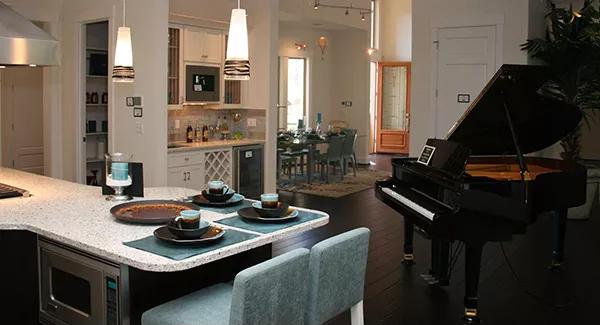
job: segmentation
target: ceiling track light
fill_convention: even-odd
[[[326,8],[341,9],[345,10],[344,13],[348,17],[352,11],[358,12],[359,13],[361,17],[361,21],[366,21],[366,14],[370,15],[372,14],[372,10],[371,8],[367,8],[355,7],[351,3],[348,5],[338,5],[328,4],[321,1],[323,0],[315,0],[314,3],[314,9],[316,10],[322,8]]]

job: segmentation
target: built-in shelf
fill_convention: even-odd
[[[109,105],[107,104],[86,104],[87,107],[106,107]]]
[[[104,162],[104,159],[88,159],[86,162],[89,164],[96,163],[100,163]]]
[[[86,75],[87,78],[92,78],[105,79],[109,77],[106,75]]]
[[[95,132],[91,133],[86,133],[86,136],[99,136],[108,135],[108,132]]]
[[[91,47],[87,47],[86,49],[87,51],[104,52],[108,52],[108,49],[102,48]]]

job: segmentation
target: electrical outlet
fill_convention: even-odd
[[[250,127],[256,127],[257,125],[257,120],[254,118],[248,118],[247,121],[247,126]]]
[[[352,101],[343,101],[342,100],[341,105],[347,107],[352,107],[353,104]]]
[[[144,133],[144,129],[143,124],[144,123],[138,122],[136,124],[136,132],[138,135],[142,135]]]

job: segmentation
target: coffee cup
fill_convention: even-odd
[[[261,206],[264,208],[277,208],[279,199],[279,197],[277,193],[266,193],[268,194],[263,194],[260,196],[261,202]]]
[[[209,194],[226,194],[229,190],[228,186],[222,181],[220,180],[212,180],[214,181],[210,181],[207,185],[208,189]]]
[[[183,210],[174,220],[179,227],[183,229],[195,229],[199,228],[201,216],[200,210]]]

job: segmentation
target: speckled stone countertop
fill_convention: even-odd
[[[117,263],[128,265],[147,271],[166,272],[185,270],[283,239],[292,235],[328,224],[329,216],[325,213],[314,210],[324,217],[269,234],[261,234],[253,239],[179,261],[174,260],[123,245],[122,243],[150,236],[158,226],[129,224],[116,221],[109,212],[110,208],[118,203],[106,201],[99,188],[64,181],[5,168],[0,168],[0,182],[29,190],[32,197],[0,200],[0,230],[28,230],[50,239]],[[173,199],[196,194],[196,191],[182,188],[145,188],[145,199]],[[232,216],[207,211],[203,211],[202,217],[206,220],[212,221]]]
[[[194,143],[178,142],[168,143],[171,145],[176,145],[179,147],[168,148],[168,153],[190,152],[191,151],[212,149],[242,146],[260,144],[265,144],[265,140],[243,139],[241,140],[218,140],[206,142]]]

